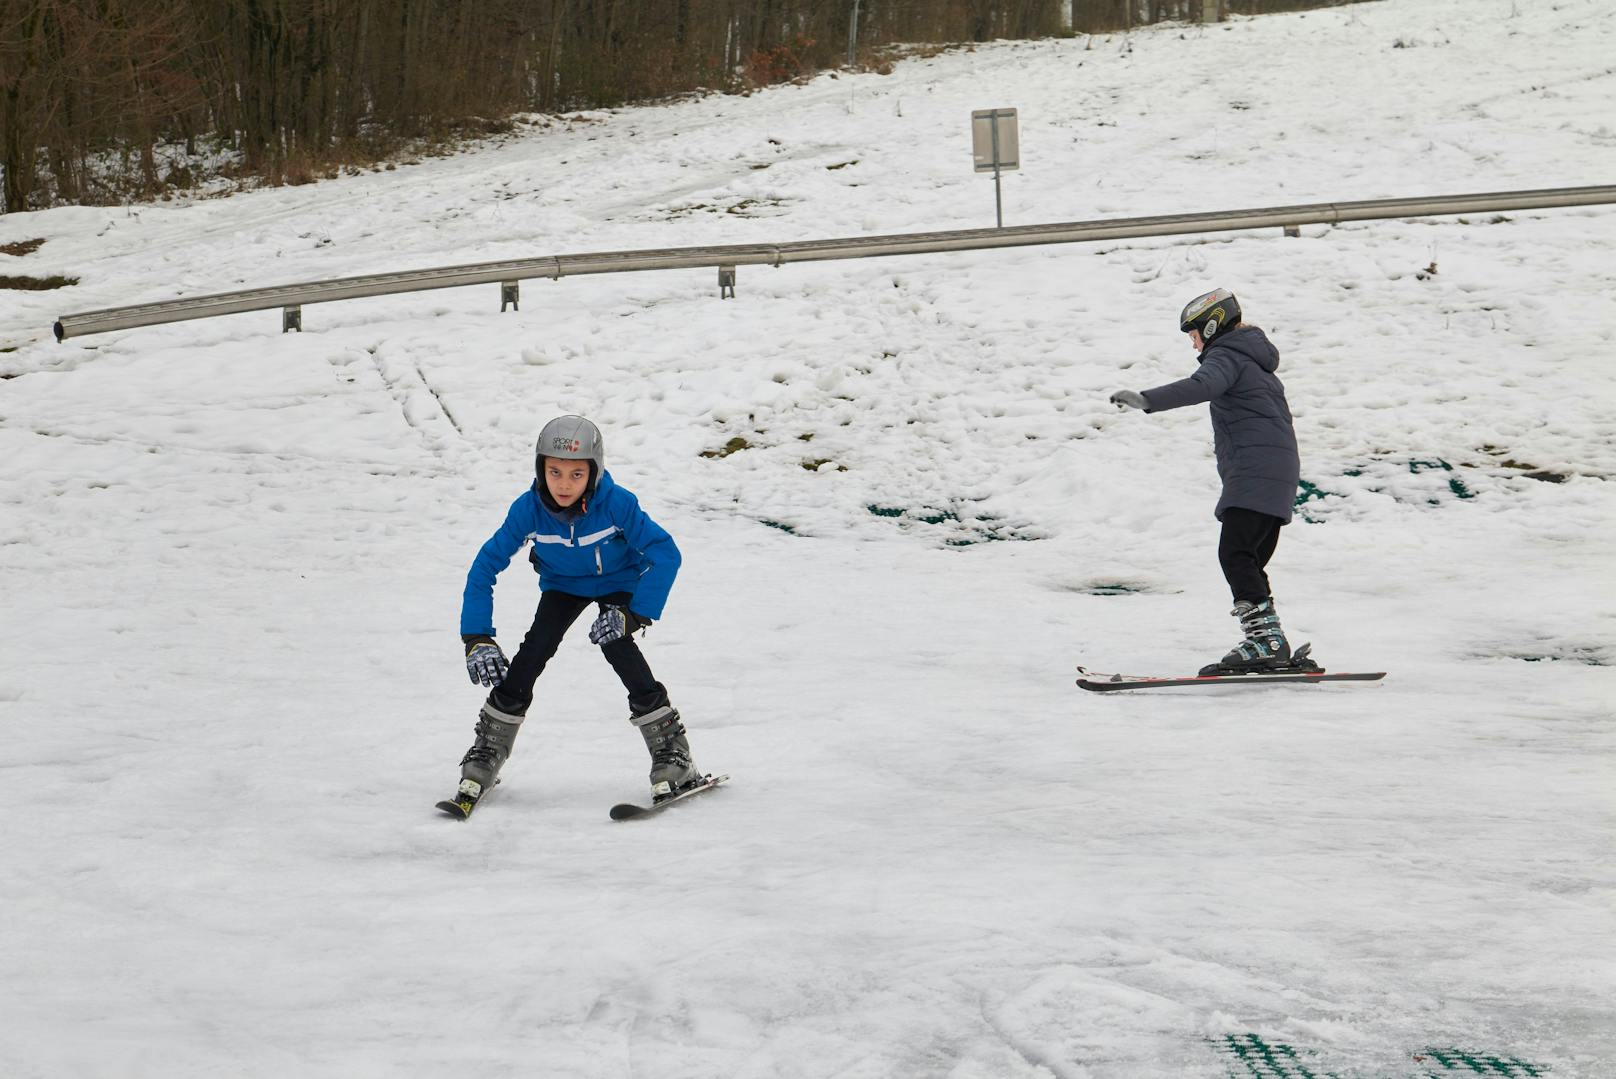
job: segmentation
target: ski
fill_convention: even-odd
[[[1239,674],[1175,677],[1138,676],[1095,672],[1079,667],[1078,687],[1095,692],[1110,692],[1126,690],[1234,685],[1249,686],[1295,683],[1314,683],[1336,681],[1378,681],[1386,677],[1386,672],[1327,672],[1285,671]]]
[[[436,803],[436,808],[451,817],[462,820],[468,819],[485,794],[482,785],[471,779],[462,779],[454,798]]]
[[[1288,683],[1310,683],[1330,681],[1377,681],[1385,677],[1385,672],[1356,672],[1328,673],[1310,657],[1311,644],[1303,644],[1294,653],[1289,666],[1272,670],[1158,677],[1099,673],[1079,666],[1077,684],[1085,690],[1100,692],[1153,688],[1201,687],[1223,685],[1241,685],[1245,686]]]
[[[653,802],[649,807],[631,803],[621,803],[613,806],[610,811],[611,819],[620,821],[637,819],[656,814],[684,800],[711,790],[730,779],[728,775],[706,775],[700,783],[669,797]]]

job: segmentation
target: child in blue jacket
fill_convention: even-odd
[[[491,688],[476,723],[476,740],[463,759],[459,802],[473,804],[495,781],[532,703],[534,684],[572,624],[591,603],[599,609],[589,634],[626,687],[632,722],[643,735],[652,759],[650,778],[654,799],[666,798],[701,781],[702,775],[692,762],[685,729],[662,684],[655,679],[632,634],[660,617],[681,561],[674,539],[641,509],[634,494],[616,484],[604,467],[603,439],[597,426],[583,417],[568,415],[551,420],[541,431],[536,448],[534,485],[511,504],[504,523],[481,547],[469,571],[464,589],[460,630],[471,681]],[[508,661],[497,642],[491,614],[494,581],[518,550],[531,542],[529,558],[539,575],[540,596],[534,620],[514,658]]]

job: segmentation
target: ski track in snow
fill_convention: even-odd
[[[4,293],[0,328],[0,569],[7,662],[0,666],[0,771],[23,804],[0,828],[0,1073],[7,1076],[442,1075],[841,1077],[1430,1076],[1458,1049],[1506,1074],[1616,1075],[1613,805],[1616,473],[1616,212],[1600,207],[1023,249],[740,270],[737,299],[721,302],[706,271],[528,281],[519,313],[499,315],[494,285],[305,307],[306,334],[280,335],[273,311],[52,343],[49,322],[64,312],[276,283],[545,254],[972,228],[992,221],[992,186],[968,168],[970,109],[1017,106],[1025,167],[1004,183],[1007,224],[1606,182],[1616,144],[1616,24],[1603,1],[1392,0],[1311,12],[1057,42],[1000,43],[766,92],[575,115],[480,151],[380,173],[214,201],[0,216],[0,241],[47,240],[0,272],[79,276],[70,290]],[[642,792],[645,756],[610,672],[578,629],[553,661],[502,785],[467,825],[439,819],[481,695],[463,680],[454,633],[465,566],[526,482],[537,427],[564,410],[601,423],[613,472],[679,540],[686,563],[646,653],[688,721],[698,762],[734,782],[652,822],[610,824],[606,808]],[[1215,478],[1205,410],[1121,415],[1107,395],[1182,378],[1194,361],[1172,320],[1185,299],[1226,283],[1280,347],[1310,495],[1271,568],[1287,627],[1332,669],[1389,669],[1383,685],[1080,695],[1074,665],[1143,673],[1191,671],[1235,640],[1215,556]],[[531,615],[533,579],[519,558],[496,590],[496,622],[512,651]]]

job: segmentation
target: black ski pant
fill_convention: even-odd
[[[503,680],[489,695],[488,703],[499,711],[514,715],[525,715],[532,701],[535,682],[557,650],[566,632],[591,604],[627,607],[632,597],[626,592],[591,598],[553,591],[542,591],[533,621]],[[632,715],[642,715],[669,704],[665,687],[655,679],[642,653],[631,635],[600,647],[602,652],[627,690]]]
[[[1223,511],[1218,553],[1219,561],[1235,602],[1248,601],[1255,604],[1271,597],[1270,584],[1265,568],[1275,552],[1284,520],[1249,509],[1230,507]]]

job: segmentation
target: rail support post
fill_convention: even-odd
[[[519,311],[520,286],[518,281],[507,281],[501,283],[501,314],[506,310],[507,305]]]
[[[282,334],[292,331],[302,333],[301,305],[282,307]]]
[[[735,265],[721,265],[718,270],[718,279],[721,299],[735,297],[736,269]]]

